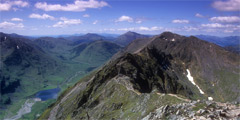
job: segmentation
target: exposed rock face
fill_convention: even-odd
[[[41,117],[41,119],[55,118],[56,119],[140,119],[149,115],[149,119],[154,116],[161,117],[168,116],[173,110],[177,113],[177,109],[174,108],[168,112],[169,106],[182,103],[188,108],[187,105],[191,106],[194,103],[183,103],[189,100],[206,99],[210,97],[217,101],[235,101],[239,95],[239,62],[240,56],[227,51],[219,46],[198,39],[194,37],[186,37],[168,32],[166,32],[148,39],[138,39],[134,41],[123,50],[113,57],[114,58],[94,74],[90,76],[89,80],[84,89],[79,90],[77,87],[83,83],[80,82],[63,94],[54,105],[45,112]],[[157,109],[161,112],[151,114],[151,112]],[[167,115],[163,115],[162,112],[166,112]],[[199,89],[200,89],[204,92],[200,93]],[[73,92],[77,90],[79,92]]]
[[[218,120],[227,120],[231,119],[232,120],[236,120],[240,119],[240,109],[239,105],[227,103],[214,102],[210,101],[190,101],[192,102],[178,104],[174,105],[166,105],[161,107],[150,113],[145,117],[141,120],[154,120],[165,119],[182,120],[186,119],[190,120],[213,120],[211,119]]]

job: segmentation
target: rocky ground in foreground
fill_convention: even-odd
[[[143,118],[143,120],[157,120],[162,119],[181,120],[227,120],[240,120],[240,106],[239,104],[223,103],[211,101],[192,101],[190,102],[172,105],[171,106],[167,105],[161,107],[157,109],[153,112],[149,113],[146,117]]]

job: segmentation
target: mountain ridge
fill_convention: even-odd
[[[226,101],[239,101],[239,88],[238,84],[239,68],[239,55],[232,53],[217,45],[204,41],[192,36],[190,38],[167,32],[162,33],[162,34],[149,38],[135,40],[122,51],[118,53],[107,64],[72,87],[59,97],[57,102],[44,112],[40,118],[41,119],[88,119],[89,117],[92,119],[141,119],[157,108],[164,105],[169,104],[181,103],[185,101],[185,99],[196,100],[212,100],[225,102]],[[203,68],[201,64],[205,64]],[[177,100],[175,96],[179,96]],[[230,87],[225,87],[223,86],[232,86]],[[218,71],[226,70],[222,72]],[[142,48],[140,47],[146,45]]]

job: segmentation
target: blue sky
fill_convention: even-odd
[[[240,0],[1,0],[0,5],[0,32],[15,33],[25,35],[55,35],[68,34],[91,33],[108,33],[121,34],[129,31],[133,31],[144,34],[159,34],[164,31],[169,31],[185,35],[190,35],[203,34],[220,36],[239,35],[240,31]]]

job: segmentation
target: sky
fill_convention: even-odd
[[[144,34],[153,34],[151,35],[159,34],[165,31],[168,31],[184,35],[200,35],[198,34],[221,36],[240,35],[240,0],[0,0],[0,31],[7,33],[15,33],[23,35],[66,35],[88,33],[101,33],[122,34],[128,31],[132,31]]]

